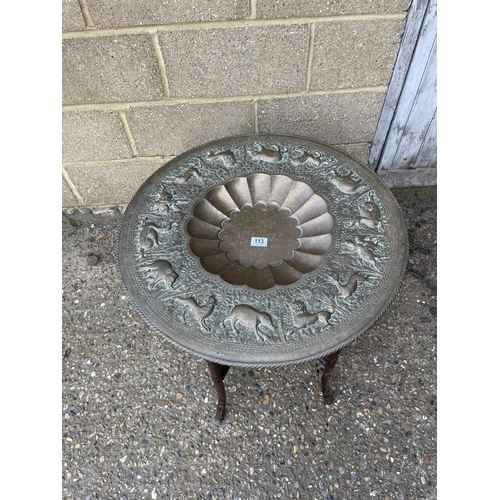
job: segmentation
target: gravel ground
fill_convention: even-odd
[[[125,292],[116,263],[115,254],[122,208],[66,210],[63,214],[62,242],[63,256],[62,381],[62,498],[67,500],[122,499],[236,499],[249,500],[267,498],[431,500],[437,498],[436,275],[436,236],[437,206],[435,188],[393,190],[405,214],[409,227],[410,260],[400,293],[376,325],[343,350],[334,371],[335,404],[324,406],[320,388],[322,364],[315,362],[284,368],[246,370],[232,367],[225,380],[228,395],[227,414],[221,426],[214,423],[216,396],[205,362],[176,348],[146,324]]]

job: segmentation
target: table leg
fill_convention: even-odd
[[[322,391],[325,404],[329,405],[333,403],[333,391],[330,384],[334,367],[338,359],[341,349],[332,353],[320,359],[320,362],[325,366],[322,377],[321,382]]]
[[[219,423],[223,421],[225,415],[226,397],[225,387],[223,382],[224,378],[228,371],[230,367],[226,365],[223,365],[213,362],[207,360],[208,369],[216,389],[218,397],[218,403],[216,412],[215,419]]]

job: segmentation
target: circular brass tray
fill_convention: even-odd
[[[369,328],[389,306],[400,286],[407,261],[407,232],[404,218],[392,194],[376,175],[353,158],[336,148],[304,138],[279,135],[255,135],[229,138],[209,143],[180,155],[159,169],[141,186],[126,210],[120,235],[119,264],[126,287],[144,317],[173,343],[207,360],[234,366],[279,366],[320,358],[343,347]]]

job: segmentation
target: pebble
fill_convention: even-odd
[[[100,259],[99,258],[97,255],[89,255],[86,260],[87,261],[87,265],[92,266],[94,266],[98,264]]]

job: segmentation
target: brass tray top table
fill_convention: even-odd
[[[224,419],[226,398],[223,380],[230,366],[250,367],[283,366],[319,359],[325,366],[322,378],[322,390],[325,403],[333,402],[329,379],[341,349],[373,325],[388,307],[399,289],[406,266],[408,250],[406,225],[400,209],[392,194],[376,175],[353,158],[336,148],[308,139],[290,136],[257,134],[214,141],[181,154],[155,172],[140,188],[126,209],[120,234],[119,265],[126,288],[145,319],[174,344],[206,360],[218,395],[216,421]]]

